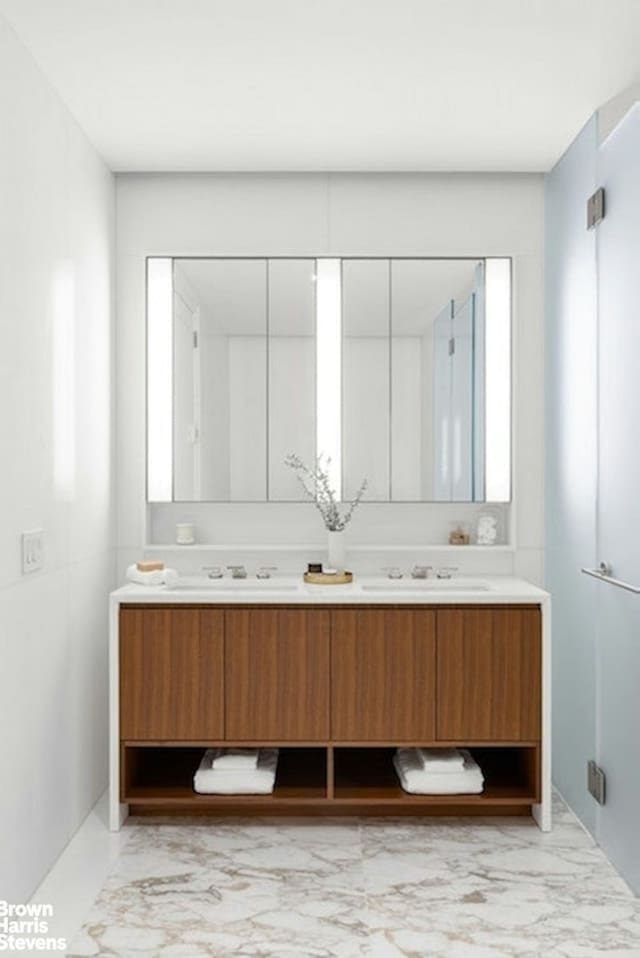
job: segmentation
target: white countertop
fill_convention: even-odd
[[[170,604],[320,604],[334,605],[339,604],[427,604],[431,605],[452,604],[543,604],[549,597],[548,593],[527,581],[510,576],[474,577],[457,576],[447,580],[415,580],[408,578],[397,580],[370,576],[354,577],[353,584],[325,586],[308,585],[299,577],[276,576],[267,580],[259,580],[253,577],[242,580],[223,579],[211,580],[204,577],[181,576],[174,587],[127,584],[111,593],[111,601],[117,605],[129,603]]]

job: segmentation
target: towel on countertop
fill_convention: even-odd
[[[221,748],[216,750],[216,754],[212,762],[212,768],[215,770],[252,770],[258,768],[259,750],[256,748]]]
[[[423,768],[431,773],[449,773],[462,772],[464,768],[465,757],[459,749],[455,748],[444,748],[440,749],[432,748],[419,748],[415,750],[422,762]]]
[[[209,749],[205,752],[199,767],[194,776],[194,791],[203,794],[268,794],[273,791],[276,775],[278,756],[278,749],[260,749],[256,768],[250,769],[227,769],[213,768],[212,763],[216,757],[217,749]]]
[[[140,571],[135,564],[128,566],[126,573],[127,580],[135,584],[149,586],[159,586],[164,585],[170,587],[178,581],[179,576],[176,570],[167,568],[145,572]]]
[[[484,786],[484,777],[480,768],[467,750],[460,750],[464,761],[462,770],[455,772],[434,773],[424,768],[418,750],[410,748],[396,750],[393,760],[394,765],[403,789],[409,793],[430,795],[467,794],[481,794]]]

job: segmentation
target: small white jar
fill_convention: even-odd
[[[183,545],[191,545],[195,543],[195,529],[193,523],[178,523],[176,526],[176,544]]]

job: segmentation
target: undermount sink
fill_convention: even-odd
[[[447,580],[429,580],[425,581],[415,580],[410,581],[404,580],[390,580],[383,584],[362,584],[362,592],[408,592],[412,593],[433,592],[486,592],[491,590],[487,584],[477,582],[469,583]]]
[[[303,585],[290,580],[249,578],[245,579],[222,578],[214,579],[193,576],[180,578],[174,585],[168,587],[169,591],[188,592],[204,591],[228,595],[242,593],[289,594],[298,593]],[[386,581],[370,582],[360,582],[361,593],[397,593],[417,595],[428,593],[482,593],[490,591],[490,585],[476,580],[466,582],[462,580],[431,579],[427,580],[391,579]],[[304,589],[315,594],[343,594],[339,588],[336,593],[334,586],[326,587],[315,585]]]
[[[289,593],[298,591],[298,586],[291,584],[286,584],[276,579],[263,580],[247,579],[224,579],[194,578],[186,579],[182,578],[175,585],[171,586],[171,591],[195,591],[208,590],[218,592],[228,592],[232,593],[243,592],[285,592]]]

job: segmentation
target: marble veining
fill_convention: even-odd
[[[635,898],[599,849],[556,796],[553,832],[544,834],[529,819],[444,819],[218,820],[130,820],[125,827],[132,832],[82,929],[67,953],[74,958],[152,958],[268,958],[599,958],[640,958],[640,900]]]

